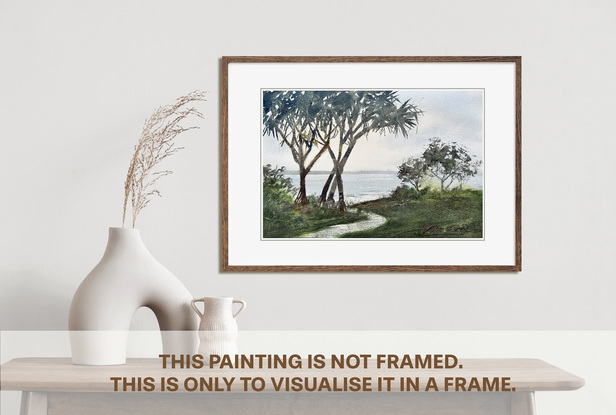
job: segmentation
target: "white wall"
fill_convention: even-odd
[[[553,395],[551,411],[541,412],[549,395],[538,397],[539,413],[577,413],[592,401],[594,413],[609,414],[614,410],[605,374],[615,370],[614,361],[601,354],[613,350],[616,310],[613,257],[616,251],[613,180],[616,176],[613,100],[616,95],[615,3],[609,0],[569,1],[365,1],[179,1],[112,0],[103,2],[0,0],[0,331],[66,330],[70,301],[76,287],[104,253],[108,226],[120,226],[125,171],[144,120],[156,107],[196,88],[210,91],[209,100],[201,106],[206,118],[199,129],[179,138],[187,149],[170,159],[168,167],[176,172],[161,182],[162,199],[153,201],[137,222],[145,242],[155,257],[182,279],[194,296],[229,295],[247,300],[249,309],[239,319],[240,330],[545,330],[610,330],[602,334],[497,334],[468,334],[468,340],[483,342],[480,349],[464,343],[466,335],[454,336],[460,354],[469,357],[465,350],[479,350],[481,356],[540,357],[587,379],[587,387],[578,392]],[[515,274],[223,274],[219,273],[220,57],[225,55],[522,55],[523,64],[523,272]],[[155,328],[151,314],[139,311],[134,328]],[[14,350],[30,350],[2,340]],[[447,336],[430,347],[448,344]],[[11,394],[11,409],[18,401]]]
[[[249,306],[239,324],[243,330],[616,330],[616,286],[613,267],[616,195],[611,188],[616,174],[613,105],[616,90],[613,16],[616,10],[612,1],[448,1],[242,1],[28,1],[0,0],[0,328],[4,330],[65,330],[70,300],[76,287],[103,254],[108,227],[120,225],[124,174],[144,120],[156,107],[196,88],[211,91],[202,108],[206,118],[200,129],[179,138],[186,149],[168,161],[175,173],[161,181],[162,199],[153,201],[137,222],[145,242],[155,257],[182,279],[194,296],[229,295],[247,300]],[[523,64],[523,272],[514,274],[221,274],[219,257],[220,57],[224,55],[522,55]],[[150,316],[141,312],[134,327],[153,328]]]

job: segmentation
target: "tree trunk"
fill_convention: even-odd
[[[306,178],[307,174],[305,170],[301,168],[299,173],[300,179],[300,187],[297,195],[295,201],[296,205],[301,206],[303,206],[309,204],[306,191]]]
[[[340,172],[336,172],[336,183],[338,187],[338,211],[342,213],[346,211],[346,205],[344,199],[344,194],[342,176]]]
[[[322,190],[321,195],[319,199],[320,204],[323,205],[329,202],[334,202],[334,196],[338,187],[338,181],[335,172],[335,167],[330,174]],[[334,177],[336,179],[334,182]]]
[[[337,182],[337,180],[332,183],[330,190],[328,194],[327,200],[330,201],[334,201],[334,196],[337,189],[338,180]]]
[[[319,198],[318,203],[322,205],[326,202],[328,194],[329,189],[333,180],[335,172],[335,167],[331,172],[323,187],[321,194]]]
[[[341,211],[344,211],[346,207],[344,201],[344,193],[342,183],[342,173],[356,142],[354,141],[349,143],[348,147],[343,156],[339,161],[331,151],[330,153],[334,166],[323,188],[319,201],[324,204],[326,201],[333,200],[336,189],[338,189],[339,199],[339,210],[341,205],[342,207]],[[334,177],[335,174],[336,181],[332,184]]]

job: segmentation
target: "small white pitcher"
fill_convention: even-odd
[[[199,352],[203,357],[205,362],[209,362],[210,355],[236,355],[238,352],[237,344],[238,328],[235,319],[240,312],[246,307],[246,303],[241,300],[235,300],[231,297],[204,297],[199,299],[193,299],[190,304],[194,310],[200,317],[199,334],[200,341]],[[204,302],[204,310],[202,313],[196,305],[197,302]],[[233,314],[233,304],[240,304],[241,307]]]

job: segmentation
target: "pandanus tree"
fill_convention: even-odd
[[[278,140],[281,146],[287,146],[291,151],[294,161],[298,164],[300,185],[295,201],[298,206],[308,204],[306,189],[306,177],[320,157],[326,152],[332,137],[335,133],[333,120],[329,115],[328,100],[333,93],[329,91],[263,91],[263,134],[272,136]]]
[[[337,91],[326,98],[325,114],[332,119],[335,132],[326,148],[331,158],[333,165],[331,172],[323,187],[319,200],[322,204],[333,200],[337,189],[338,197],[337,208],[343,212],[346,208],[344,197],[344,188],[342,176],[345,166],[360,138],[366,137],[371,133],[401,135],[405,137],[417,126],[419,117],[423,112],[408,101],[401,102],[395,91]]]

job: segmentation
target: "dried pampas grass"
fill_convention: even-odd
[[[195,91],[177,99],[175,103],[158,108],[146,121],[140,138],[130,163],[125,183],[125,196],[123,210],[122,226],[124,226],[127,214],[128,201],[130,198],[132,210],[132,227],[134,228],[138,214],[148,205],[151,196],[155,195],[160,196],[160,192],[153,187],[160,178],[173,173],[168,170],[154,170],[160,162],[183,148],[176,146],[174,140],[176,136],[188,130],[200,128],[196,126],[185,127],[179,124],[186,118],[193,115],[203,119],[203,115],[196,108],[186,106],[194,101],[205,101],[205,93],[201,91]]]

